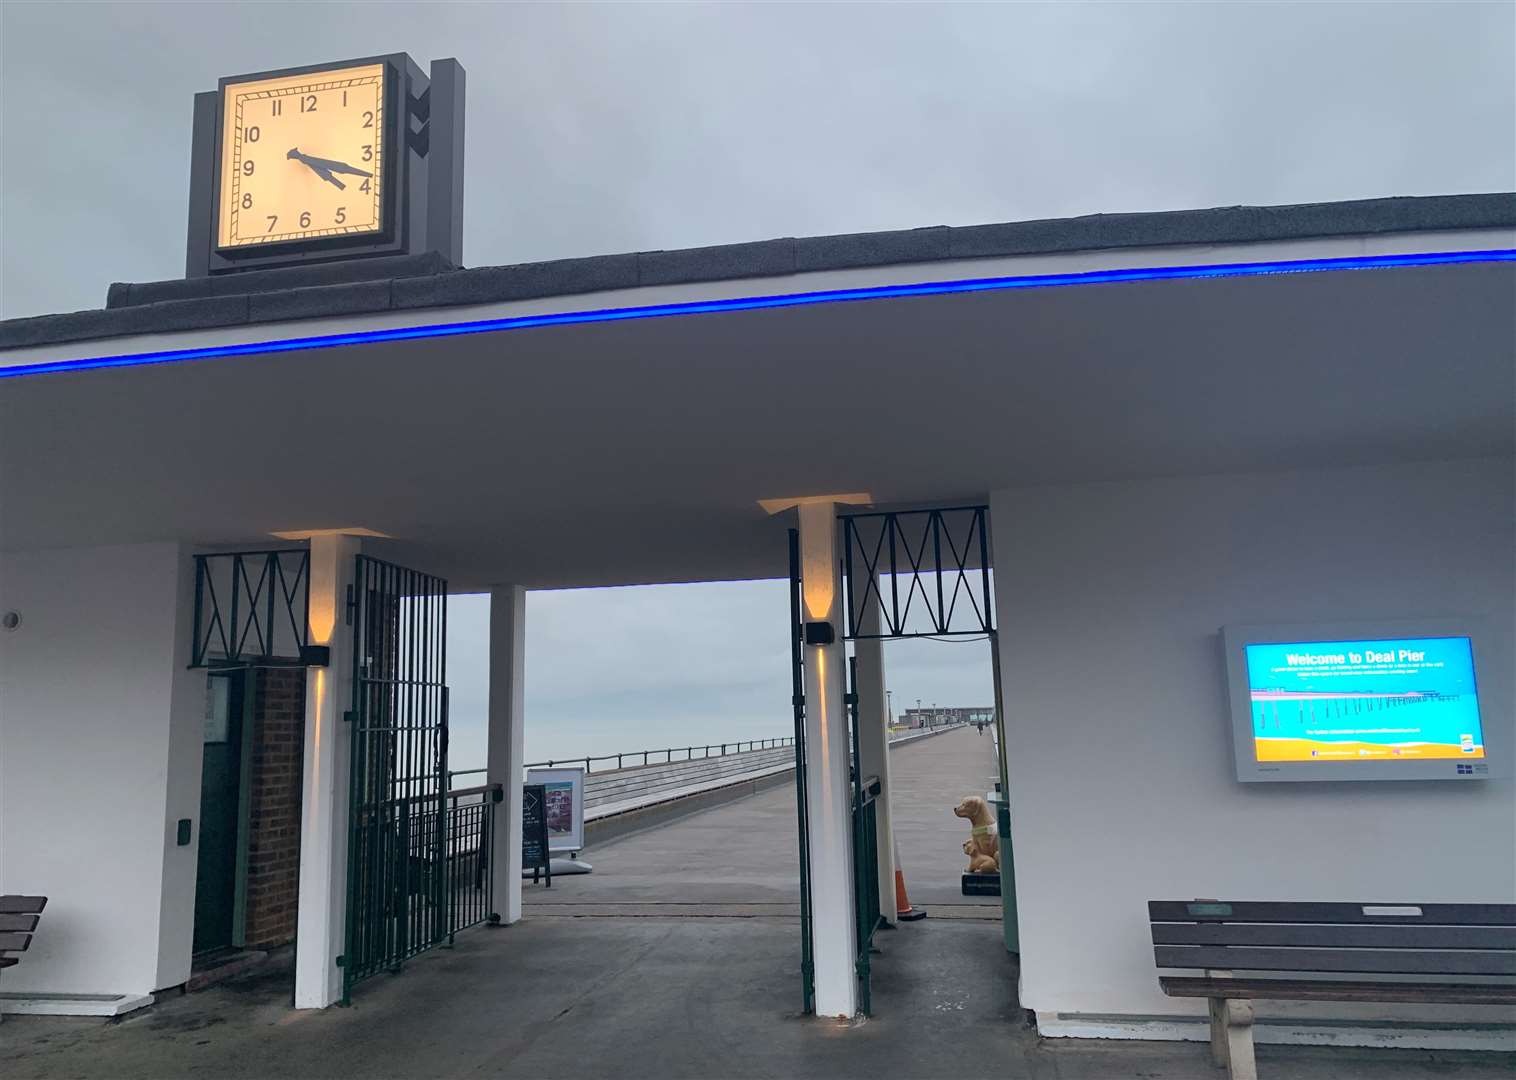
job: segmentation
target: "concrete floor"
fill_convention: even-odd
[[[150,1080],[175,1077],[302,1078],[452,1077],[589,1078],[824,1077],[953,1080],[982,1075],[1004,1080],[1218,1080],[1202,1044],[1043,1042],[1027,1027],[1013,997],[1014,965],[981,923],[928,919],[882,935],[873,1019],[845,1026],[799,1017],[797,922],[773,917],[584,918],[539,916],[507,929],[480,928],[460,936],[456,949],[434,951],[414,961],[398,976],[381,976],[363,985],[352,1008],[298,1013],[288,1006],[288,970],[273,970],[160,1004],[116,1022],[15,1016],[0,1026],[0,1074],[10,1080],[75,1077]],[[1297,1080],[1407,1080],[1455,1075],[1470,1080],[1509,1080],[1516,1056],[1262,1046],[1258,1052],[1263,1077]]]
[[[437,949],[411,962],[400,976],[378,976],[359,987],[352,1008],[299,1013],[289,1007],[289,968],[273,968],[130,1015],[119,1021],[10,1016],[0,1028],[0,1075],[7,1079],[93,1077],[129,1080],[203,1076],[236,1078],[517,1077],[697,1078],[712,1077],[960,1078],[991,1075],[1000,1080],[1218,1080],[1204,1045],[1042,1041],[1015,1002],[1015,963],[1000,946],[998,906],[925,903],[934,917],[878,934],[873,1019],[846,1025],[800,1017],[798,921],[791,913],[796,883],[792,788],[783,788],[639,835],[622,838],[590,853],[596,872],[529,890],[528,917],[515,927],[466,931],[453,949]],[[957,876],[963,822],[939,811],[979,785],[986,743],[966,731],[928,739],[892,758],[899,791],[919,790],[902,822],[902,855],[915,892],[951,898],[942,879]],[[1394,1080],[1426,1077],[1509,1078],[1516,1056],[1264,1046],[1257,1051],[1263,1077],[1305,1080]],[[936,854],[934,821],[950,858]]]

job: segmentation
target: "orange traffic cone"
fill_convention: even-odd
[[[895,882],[897,917],[898,921],[914,921],[927,917],[927,911],[913,909],[908,898],[903,873],[899,862],[898,843],[894,846],[895,860]]]

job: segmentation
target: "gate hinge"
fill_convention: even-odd
[[[792,706],[796,708],[803,708],[805,701],[805,696],[797,694],[792,696]]]
[[[357,718],[357,712],[354,710],[348,710],[343,712],[343,720],[350,723],[355,721]]]
[[[346,966],[346,959],[345,955],[338,955],[335,959],[335,963],[337,967],[342,968]]]
[[[855,693],[848,693],[844,695],[844,703],[849,706],[854,706],[858,704],[858,695]]]
[[[345,620],[345,625],[352,627],[356,602],[354,588],[353,584],[347,584],[346,589]]]

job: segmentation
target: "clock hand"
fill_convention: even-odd
[[[299,159],[314,167],[321,167],[333,172],[369,177],[373,175],[372,173],[352,166],[344,162],[302,154]]]
[[[366,177],[372,177],[372,173],[352,166],[342,162],[319,158],[313,159],[331,171],[335,172]]]
[[[296,160],[306,165],[322,179],[334,185],[340,190],[345,190],[345,184],[333,176],[329,166],[341,164],[303,154],[293,147],[287,154],[287,159]]]

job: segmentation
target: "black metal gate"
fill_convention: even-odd
[[[848,710],[851,758],[850,769],[856,944],[855,968],[859,991],[859,1011],[866,1016],[871,1015],[871,954],[874,934],[883,923],[879,882],[877,818],[877,799],[882,789],[879,776],[862,776],[857,683],[857,657],[852,655],[848,660],[849,681],[846,702]]]
[[[792,699],[795,739],[795,759],[800,879],[801,961],[803,1011],[808,1014],[814,1010],[814,968],[809,869],[808,816],[806,774],[805,703],[801,565],[798,530],[789,529],[790,610],[792,677]]]
[[[353,645],[350,798],[348,841],[348,888],[343,999],[346,1004],[354,984],[379,971],[396,970],[405,959],[446,940],[454,925],[448,855],[448,691],[446,680],[446,580],[360,554],[348,606]]]

